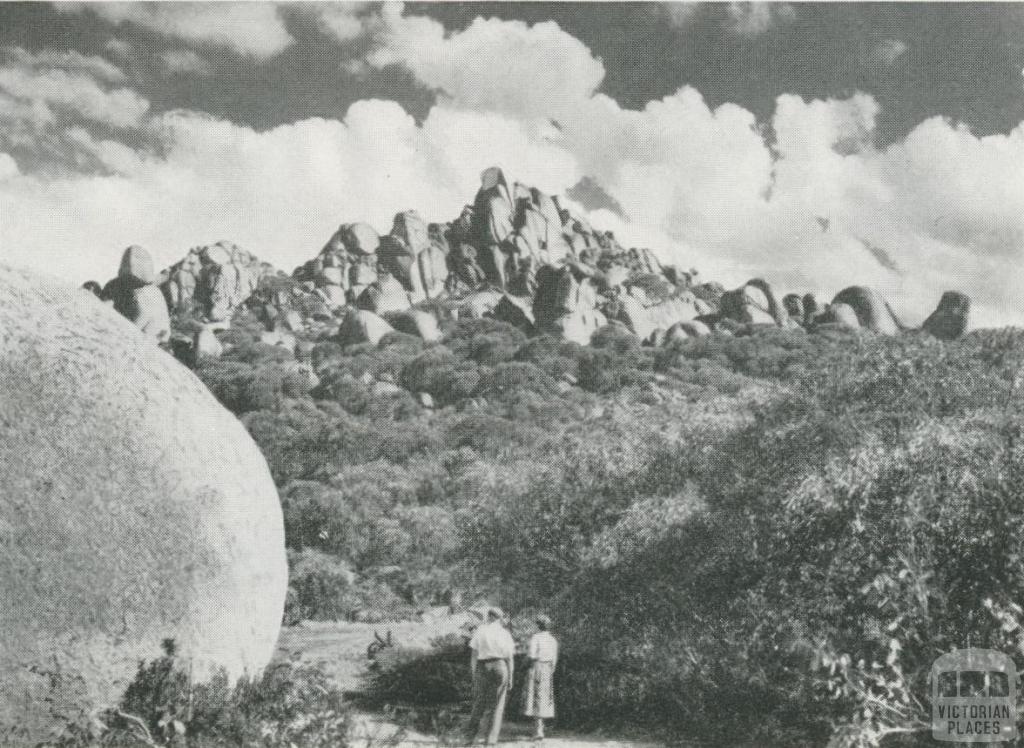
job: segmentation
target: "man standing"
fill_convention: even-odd
[[[482,717],[487,713],[493,714],[486,745],[496,745],[502,724],[507,694],[512,682],[514,667],[514,641],[502,622],[504,615],[497,607],[489,607],[487,613],[487,622],[477,628],[470,641],[471,655],[471,668],[474,692],[474,701],[467,733],[467,744],[475,741]]]

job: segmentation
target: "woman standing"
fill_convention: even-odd
[[[535,622],[539,630],[529,639],[528,656],[530,667],[527,678],[524,714],[529,717],[534,717],[536,721],[534,740],[544,740],[544,720],[554,718],[553,674],[558,660],[558,642],[550,632],[551,620],[547,615],[538,615]]]

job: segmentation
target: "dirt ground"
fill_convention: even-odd
[[[385,637],[389,630],[395,644],[407,646],[427,646],[432,638],[459,630],[469,619],[467,613],[455,616],[439,616],[432,620],[383,624],[303,622],[299,625],[282,629],[277,648],[276,658],[317,665],[344,690],[355,690],[359,684],[359,677],[367,663],[366,651],[376,632]],[[571,734],[558,729],[557,724],[549,725],[547,738],[540,744],[531,739],[531,725],[524,721],[507,720],[502,732],[502,745],[536,745],[545,748],[655,748],[655,743],[592,735]],[[354,736],[357,746],[379,745],[398,731],[397,726],[375,714],[359,714]],[[397,745],[401,748],[442,745],[436,737],[406,731]]]

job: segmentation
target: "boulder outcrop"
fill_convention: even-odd
[[[964,334],[969,326],[970,308],[970,299],[963,293],[952,291],[947,291],[943,294],[937,307],[925,321],[921,328],[926,332],[942,340],[955,340]]]
[[[362,309],[351,308],[346,315],[338,331],[337,339],[340,344],[347,345],[366,343],[377,345],[384,336],[394,331],[391,325],[381,317],[370,311]]]
[[[106,284],[101,291],[100,298],[112,302],[115,310],[134,323],[147,336],[160,342],[168,341],[170,336],[170,320],[165,298],[154,284],[157,278],[151,257],[144,248],[132,245],[124,251],[117,276]]]
[[[730,291],[712,281],[702,282],[697,270],[663,264],[656,253],[644,247],[624,248],[611,231],[596,230],[571,202],[510,179],[499,167],[484,169],[474,201],[449,223],[429,223],[413,209],[395,214],[389,234],[382,236],[370,225],[359,222],[341,224],[315,258],[298,267],[291,278],[278,274],[227,241],[191,251],[181,262],[164,272],[164,289],[173,310],[198,308],[203,322],[225,320],[242,304],[254,281],[261,290],[282,277],[293,285],[288,299],[259,297],[250,304],[270,331],[290,307],[305,319],[305,332],[333,334],[346,307],[355,306],[431,340],[404,312],[427,310],[444,318],[487,317],[505,320],[530,333],[542,332],[577,341],[588,341],[597,328],[609,323],[620,324],[650,346],[712,333],[746,335],[768,327],[812,331],[829,327],[870,330],[891,335],[905,328],[874,289],[854,285],[837,294],[832,305],[820,304],[812,294],[791,293],[780,298],[768,282],[757,277]],[[926,331],[948,340],[966,330],[970,302],[965,296],[950,292],[926,324]],[[148,273],[141,256],[128,262],[144,277]]]
[[[774,324],[784,328],[790,324],[789,316],[784,307],[778,300],[770,284],[762,279],[754,278],[739,288],[722,294],[719,303],[721,316],[746,324]]]
[[[254,293],[263,277],[274,272],[270,266],[260,262],[256,257],[232,242],[220,241],[215,244],[190,250],[186,257],[165,271],[161,287],[172,310],[179,314],[190,314],[214,322],[224,321]]]
[[[0,513],[0,725],[16,723],[28,729],[50,727],[47,698],[82,700],[84,707],[115,703],[142,660],[160,656],[162,639],[172,638],[198,679],[223,666],[232,677],[260,672],[273,654],[288,585],[281,508],[266,462],[240,422],[219,404],[199,380],[114,311],[91,296],[41,277],[0,265],[0,419],[10,427],[0,430],[0,463],[4,477]],[[81,678],[81,693],[52,693],[48,672]]]
[[[418,310],[411,310],[392,315],[387,319],[396,331],[415,336],[427,342],[437,342],[441,340],[442,334],[435,316],[429,312]]]
[[[356,306],[379,315],[407,310],[411,307],[410,296],[398,279],[389,274],[384,274],[375,282],[370,284],[359,296],[356,301]]]
[[[851,286],[839,292],[834,298],[832,304],[844,304],[852,308],[858,320],[860,327],[885,335],[896,335],[903,327],[888,304],[878,292],[873,288],[861,286]]]

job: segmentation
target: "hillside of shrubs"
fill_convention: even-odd
[[[239,415],[264,452],[282,496],[292,576],[285,620],[399,620],[460,593],[464,600],[492,599],[520,617],[540,608],[552,613],[565,651],[557,681],[559,724],[586,727],[637,725],[708,745],[910,745],[927,737],[927,671],[936,655],[966,645],[1001,648],[1023,664],[1024,532],[1021,385],[1024,332],[981,330],[949,344],[909,332],[894,339],[851,331],[756,330],[742,337],[719,334],[649,349],[619,327],[607,327],[588,348],[542,336],[529,338],[512,326],[492,320],[448,321],[437,345],[396,333],[373,345],[342,347],[329,339],[301,340],[298,357],[317,377],[297,377],[290,353],[258,342],[259,324],[238,314],[223,358],[198,363],[196,371],[223,403]],[[384,677],[377,684],[380,699],[411,692],[409,678]],[[427,683],[438,673],[406,657],[402,671]],[[434,653],[440,667],[449,667],[450,641]],[[465,684],[450,683],[453,701]]]

